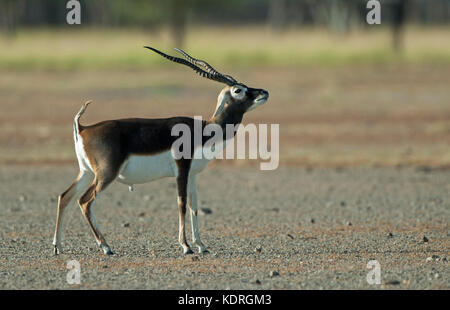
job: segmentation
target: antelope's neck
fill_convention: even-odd
[[[216,124],[220,126],[225,133],[227,123],[234,126],[238,125],[242,122],[243,116],[243,112],[238,111],[230,105],[227,105],[227,98],[226,93],[227,89],[226,88],[221,91],[218,97],[216,108],[213,115],[208,122],[209,123]]]
[[[215,124],[219,125],[222,129],[224,133],[226,130],[226,126],[229,125],[233,125],[236,129],[236,125],[239,125],[242,121],[243,117],[243,113],[239,111],[234,110],[229,107],[225,107],[221,112],[217,113],[215,113],[209,121],[208,123]]]

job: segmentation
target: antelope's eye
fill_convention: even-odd
[[[239,88],[235,90],[235,93],[240,93],[241,92],[241,88],[240,90]]]

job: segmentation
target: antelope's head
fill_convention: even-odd
[[[218,97],[218,100],[214,116],[218,115],[225,109],[242,113],[252,110],[268,101],[269,94],[267,90],[249,87],[244,84],[237,81],[229,75],[225,75],[219,72],[206,62],[192,57],[182,50],[175,48],[175,50],[185,57],[184,59],[168,55],[154,48],[147,46],[145,47],[174,62],[188,66],[201,76],[227,85],[223,88]]]

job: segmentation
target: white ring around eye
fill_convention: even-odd
[[[245,90],[244,88],[235,86],[231,91],[231,93],[232,97],[239,100],[244,98],[245,94]]]

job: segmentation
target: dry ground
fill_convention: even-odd
[[[116,255],[109,257],[102,255],[78,207],[68,208],[63,239],[64,254],[54,257],[51,243],[55,219],[57,195],[75,178],[77,170],[74,165],[20,165],[0,168],[1,195],[0,212],[0,288],[11,289],[240,289],[450,289],[449,259],[450,181],[448,172],[437,170],[417,170],[406,168],[305,169],[291,167],[265,173],[252,168],[214,167],[204,172],[199,181],[200,208],[210,208],[212,214],[199,214],[200,234],[210,254],[182,256],[177,240],[177,221],[176,192],[174,181],[170,179],[139,186],[131,193],[121,184],[114,184],[101,196],[94,209],[97,221]],[[72,286],[66,283],[66,262],[77,259],[81,265],[81,285]],[[381,285],[369,285],[366,281],[368,261],[376,259],[381,265]],[[280,274],[271,277],[273,270]]]

